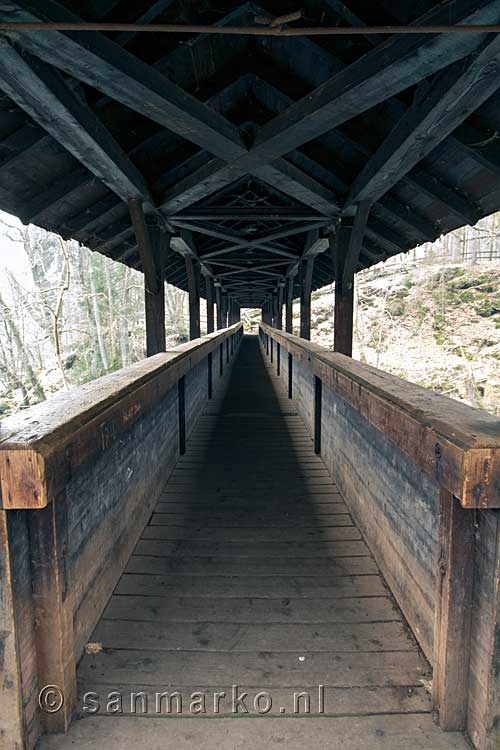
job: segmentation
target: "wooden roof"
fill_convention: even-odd
[[[204,269],[244,306],[257,306],[296,268],[298,259],[315,252],[313,289],[332,281],[333,269],[325,238],[340,216],[354,216],[360,204],[371,205],[358,270],[500,209],[500,36],[495,34],[451,34],[380,37],[376,35],[296,37],[44,31],[6,31],[0,34],[0,208],[140,269],[141,265],[126,200],[139,197],[151,222],[163,224],[174,237],[166,271],[169,282],[187,289],[183,251],[202,258]],[[215,24],[230,26],[255,25],[255,16],[271,18],[297,10],[297,4],[288,0],[253,3],[175,0],[95,0],[56,2],[49,0],[4,1],[0,8],[0,21],[129,21]],[[500,20],[500,0],[399,1],[306,0],[300,26],[387,24],[497,24]]]

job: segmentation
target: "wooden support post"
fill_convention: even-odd
[[[186,254],[185,257],[186,270],[188,279],[189,301],[189,318],[190,338],[191,340],[199,338],[201,334],[200,321],[200,269],[199,264],[195,264],[191,255]]]
[[[165,275],[169,246],[169,238],[166,232],[157,226],[149,227],[150,244],[157,275],[158,285],[156,293],[151,292],[145,283],[145,310],[146,332],[146,352],[148,357],[166,350],[165,313]]]
[[[16,569],[16,561],[12,554],[9,522],[12,518],[12,511],[0,510],[0,633],[2,652],[2,679],[0,685],[0,735],[6,748],[23,748],[27,743],[24,713],[22,675],[20,667],[20,639],[17,632],[16,615],[15,611],[16,595],[14,588],[15,577],[20,575],[20,571]]]
[[[279,284],[277,294],[277,306],[275,327],[279,330],[282,330],[283,326],[283,304],[284,286],[283,282]]]
[[[214,311],[213,288],[213,280],[209,275],[205,275],[206,294],[207,310],[207,334],[214,332]]]
[[[277,317],[277,294],[275,290],[272,294],[271,301],[271,309],[272,321],[271,323],[272,327],[276,327]]]
[[[311,324],[311,295],[312,279],[315,256],[308,256],[306,262],[301,264],[301,288],[300,311],[300,336],[305,339],[310,340]]]
[[[130,199],[128,203],[131,219],[135,234],[144,276],[145,290],[146,346],[146,353],[147,357],[166,350],[165,325],[165,295],[164,291],[165,269],[169,244],[166,233],[158,226],[147,226],[145,219],[142,202],[138,199]]]
[[[293,304],[294,284],[295,274],[292,274],[288,277],[287,284],[286,311],[285,316],[285,329],[287,333],[293,334]]]
[[[48,733],[67,732],[74,713],[77,699],[76,666],[73,638],[73,605],[68,589],[67,557],[68,553],[68,523],[66,497],[63,491],[44,509],[29,511],[29,526],[33,596],[38,677],[40,690],[46,686],[54,686],[48,699],[54,708],[58,701],[63,703],[58,711],[41,713],[42,730]]]
[[[436,589],[436,602],[434,626],[433,703],[439,715],[439,724],[444,731],[461,731],[466,728],[468,698],[472,600],[474,561],[474,513],[469,509],[464,509],[450,492],[442,488],[440,495],[440,511],[439,554]]]
[[[221,330],[223,327],[223,322],[222,297],[220,284],[215,283],[215,287],[216,309],[216,320],[217,330]]]
[[[330,235],[330,249],[333,255],[335,282],[334,337],[334,351],[342,353],[348,356],[352,356],[353,329],[353,313],[355,276],[370,210],[370,203],[362,202],[357,206],[355,218],[346,217],[341,220],[336,235]]]
[[[227,329],[228,323],[228,297],[227,293],[222,293],[221,297],[222,311],[222,327]]]

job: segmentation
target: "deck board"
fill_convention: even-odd
[[[461,734],[444,734],[433,724],[428,688],[431,672],[323,462],[313,451],[313,444],[275,372],[261,356],[255,337],[245,337],[225,397],[211,403],[191,438],[185,455],[180,459],[92,637],[104,650],[84,656],[78,672],[80,694],[143,691],[147,698],[147,721],[99,714],[76,723],[70,730],[71,745],[62,737],[43,738],[42,750],[80,750],[104,744],[113,750],[126,746],[193,748],[275,747],[359,748],[467,748]],[[256,714],[251,698],[260,691],[268,691],[274,701],[265,721],[235,722],[229,698],[234,684],[249,693],[249,714]],[[156,713],[155,694],[178,689],[183,697],[183,721],[164,723],[172,715]],[[195,689],[207,695],[206,712],[193,719],[185,700]],[[311,695],[311,716],[293,714],[293,694],[305,691]],[[211,703],[214,691],[226,693],[216,714]],[[318,685],[324,686],[324,711],[319,716]],[[202,716],[219,719],[208,723],[200,720]],[[130,706],[122,705],[123,714],[130,714]]]

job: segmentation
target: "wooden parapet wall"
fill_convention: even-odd
[[[214,397],[224,386],[234,358],[224,359],[222,375],[216,363],[220,345],[231,339],[236,353],[243,326],[239,324],[137,363],[3,421],[0,427],[1,508],[0,513],[0,651],[4,654],[0,692],[0,739],[8,738],[7,747],[32,749],[41,731],[65,731],[72,717],[76,698],[76,664],[179,456],[182,430],[186,439],[206,405],[209,392],[209,363],[212,359],[211,387]],[[52,714],[39,711],[39,692],[47,684],[61,687],[65,700],[62,710]],[[180,412],[181,382],[184,404]]]
[[[281,376],[316,442],[326,464],[357,521],[417,639],[434,668],[433,695],[443,729],[466,729],[477,748],[492,750],[500,742],[499,709],[497,704],[499,649],[496,634],[499,618],[497,582],[499,577],[500,439],[500,419],[432,392],[300,338],[261,324],[260,334],[263,352],[270,354],[269,340],[273,339],[275,353],[279,343]]]

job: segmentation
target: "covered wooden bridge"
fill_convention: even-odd
[[[500,744],[500,518],[500,420],[350,359],[355,272],[500,209],[500,0],[379,0],[306,0],[301,11],[288,0],[241,3],[96,0],[4,0],[0,4],[0,208],[144,271],[148,358],[0,423],[0,750],[139,748],[417,748],[494,750]],[[165,352],[164,280],[188,291],[191,342]],[[310,343],[311,292],[335,280],[335,353]],[[240,308],[262,308],[259,336],[243,335]],[[300,295],[300,337],[292,333],[292,301]],[[207,331],[200,331],[200,295],[207,301]]]

